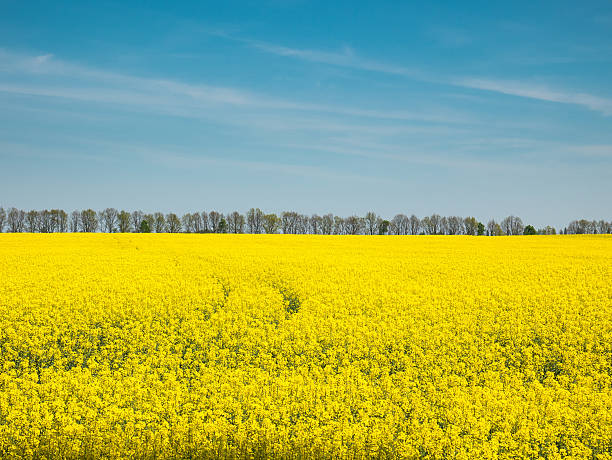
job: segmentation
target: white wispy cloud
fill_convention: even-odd
[[[343,67],[415,78],[420,78],[423,76],[420,70],[384,63],[358,56],[351,47],[345,47],[342,52],[333,52],[305,49],[299,49],[282,46],[264,42],[249,40],[244,41],[255,48],[265,52],[281,56],[296,58],[312,62],[328,64]]]
[[[63,77],[64,79],[25,83],[12,80],[0,81],[0,92],[66,98],[84,101],[118,104],[144,108],[182,116],[195,116],[212,107],[227,106],[239,108],[282,111],[315,112],[383,120],[417,120],[433,123],[463,123],[471,121],[465,114],[454,114],[449,111],[431,111],[383,110],[286,100],[241,89],[202,84],[190,84],[168,79],[141,77],[84,66],[55,58],[52,54],[30,56],[11,53],[0,49],[0,75],[17,76],[22,75]]]
[[[441,77],[421,69],[386,63],[358,56],[353,49],[348,48],[343,52],[332,52],[308,49],[293,48],[254,40],[244,39],[223,35],[227,38],[245,43],[262,51],[275,55],[336,66],[396,75],[437,84],[476,89],[544,101],[575,105],[599,112],[607,116],[612,115],[612,99],[583,92],[551,88],[522,81],[472,77]],[[449,45],[458,46],[469,43],[470,38],[447,29],[445,37]],[[439,36],[445,35],[443,30],[437,30]]]
[[[581,92],[571,92],[552,89],[545,86],[532,84],[519,81],[472,78],[460,78],[453,81],[455,85],[487,91],[533,99],[551,102],[561,103],[582,106],[591,110],[600,112],[605,115],[612,115],[612,99],[593,95]]]
[[[48,85],[42,88],[48,88],[52,96],[56,90],[58,97],[69,97],[68,91],[75,87],[75,98],[80,99],[85,99],[87,90],[100,89],[97,85],[104,84],[104,88],[117,92],[122,96],[121,90],[130,91],[136,98],[140,94],[154,92],[164,95],[186,96],[194,100],[241,106],[263,106],[268,105],[272,107],[287,105],[285,101],[278,101],[271,98],[264,98],[244,90],[202,84],[198,85],[192,85],[172,80],[155,78],[141,77],[84,66],[55,58],[52,54],[37,56],[20,55],[0,50],[0,71],[9,74],[22,73],[40,76],[61,76],[66,78],[66,83],[70,83],[69,87],[64,88]],[[5,91],[14,90],[15,92],[26,91],[25,85],[16,85],[9,87],[5,85]],[[43,93],[43,89],[33,86],[34,90]],[[91,99],[100,99],[101,97],[92,94]],[[110,95],[110,91],[105,94]]]
[[[24,73],[35,75],[60,75],[83,84],[57,85],[16,84],[0,81],[0,91],[43,96],[70,98],[100,102],[120,103],[160,110],[166,113],[184,116],[192,116],[200,110],[220,105],[261,109],[329,113],[333,114],[386,120],[419,120],[432,123],[469,123],[475,121],[465,115],[437,110],[433,112],[397,110],[381,110],[285,100],[240,89],[201,84],[196,85],[165,79],[140,77],[78,65],[55,58],[53,54],[30,56],[15,54],[0,49],[0,72],[7,74]],[[263,42],[223,35],[231,39],[239,41],[269,53],[313,62],[403,76],[409,78],[450,86],[460,87],[550,102],[580,106],[607,116],[612,115],[612,99],[583,92],[558,89],[525,81],[490,78],[469,77],[437,77],[420,70],[391,65],[357,56],[350,47],[339,53],[290,48]]]
[[[58,59],[52,55],[27,56],[0,51],[0,92],[67,99],[109,104],[125,109],[204,119],[239,127],[243,130],[297,134],[295,148],[300,141],[306,150],[346,155],[392,162],[428,164],[446,167],[458,167],[462,166],[500,168],[498,161],[490,162],[476,156],[480,152],[504,149],[524,152],[560,151],[560,146],[549,146],[519,139],[470,138],[468,142],[457,137],[461,133],[467,135],[478,122],[465,115],[450,111],[423,113],[398,110],[380,110],[284,100],[240,89],[187,83],[167,79],[140,77],[83,66]],[[612,114],[611,100],[580,93],[566,93],[524,84],[520,82],[464,78],[451,81],[452,85],[561,103],[581,105],[605,114]],[[443,147],[432,145],[430,149],[421,140],[408,151],[386,143],[390,135],[405,141],[410,134],[418,134],[424,130],[434,135],[430,142],[442,139],[453,144],[453,150],[461,159],[446,155]],[[568,153],[609,158],[609,145],[576,147]],[[291,165],[257,165],[244,162],[239,167],[268,168],[295,168]],[[177,157],[186,161],[221,161],[213,159],[196,159],[189,155]],[[294,170],[316,174],[325,174],[305,168]],[[430,123],[431,125],[404,123],[413,120]],[[279,139],[279,144],[288,146],[286,139]],[[23,75],[44,77],[20,79]],[[2,74],[12,76],[18,78],[2,78]]]

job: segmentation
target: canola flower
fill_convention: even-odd
[[[612,240],[611,236],[463,237],[382,237],[258,235],[106,234],[1,234],[0,247],[0,456],[7,458],[508,458],[612,458]]]

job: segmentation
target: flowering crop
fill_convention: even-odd
[[[85,457],[360,458],[612,458],[612,238],[608,236],[446,237],[130,234],[2,234],[0,240],[0,457]]]

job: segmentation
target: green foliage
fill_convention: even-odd
[[[266,234],[272,234],[277,233],[280,225],[280,218],[276,214],[273,213],[269,214],[264,214],[263,219],[262,225],[263,229]]]
[[[226,218],[222,218],[219,223],[218,232],[219,233],[227,233],[228,229],[228,225],[225,219]]]
[[[130,213],[124,210],[123,210],[119,212],[118,216],[118,220],[119,232],[122,233],[126,233],[131,231],[131,224]]]
[[[379,226],[379,235],[384,235],[388,233],[390,222],[389,220],[382,220],[382,221]]]
[[[143,220],[140,225],[140,233],[150,233],[151,231],[151,229],[148,221],[147,220]]]
[[[523,234],[526,235],[537,235],[537,232],[535,228],[531,225],[527,225],[524,229]]]
[[[485,227],[483,223],[482,222],[478,222],[477,227],[477,234],[478,236],[482,236],[485,235]]]
[[[474,235],[477,233],[478,225],[478,221],[473,217],[468,217],[464,219],[465,231],[466,235]]]
[[[538,230],[538,234],[541,235],[554,235],[556,234],[556,230],[555,228],[550,226],[547,226],[543,228]]]

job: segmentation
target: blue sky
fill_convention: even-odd
[[[363,214],[371,209],[391,218],[395,213],[474,215],[482,220],[520,214],[526,223],[561,226],[577,217],[612,219],[612,2],[349,2],[264,1],[234,2],[67,2],[29,2],[0,0],[0,205],[27,208],[118,208],[185,212],[195,210],[245,211],[254,205],[267,211],[296,210],[306,213]]]

